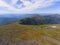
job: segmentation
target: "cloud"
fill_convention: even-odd
[[[22,1],[24,3],[21,5],[16,4],[16,3],[18,0],[10,0],[10,3],[6,3],[9,1],[5,0],[0,0],[0,7],[1,7],[4,9],[2,11],[1,8],[0,9],[1,11],[0,12],[9,13],[27,13],[38,8],[44,8],[55,4],[55,2],[59,2],[60,0],[33,0],[31,1],[35,1],[35,3],[32,3],[27,0],[19,0]],[[26,7],[22,7],[20,6],[24,5]],[[22,8],[16,8],[16,7],[20,7]]]
[[[60,0],[56,0],[56,1],[60,1]]]

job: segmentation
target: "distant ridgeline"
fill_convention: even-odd
[[[46,14],[45,15],[43,14],[43,17],[42,14],[6,14],[6,15],[4,14],[4,15],[0,15],[0,25],[5,25],[5,24],[9,24],[13,22],[17,22],[18,21],[20,24],[25,24],[25,25],[39,25],[40,24],[41,25],[41,24],[60,24],[60,15],[59,14]],[[5,15],[5,16],[4,15]]]
[[[12,18],[0,17],[0,27],[2,25],[9,24],[13,22],[16,22],[17,20],[17,18]]]
[[[31,14],[4,14],[0,15],[0,27],[2,25],[9,24],[13,22],[15,22],[19,20],[24,18],[31,17],[33,15]]]
[[[21,24],[30,25],[38,25],[41,24],[39,25],[44,24],[60,24],[60,15],[56,14],[45,15],[43,16],[37,14],[37,15],[32,16],[32,17],[21,19],[19,23]]]

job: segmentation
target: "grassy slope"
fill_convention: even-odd
[[[54,25],[47,25],[49,24],[45,25],[24,25],[18,24],[18,22],[17,22],[15,23],[14,23],[6,25],[0,27],[0,40],[2,40],[0,44],[0,45],[10,45],[8,44],[13,45],[60,45],[59,41],[60,43],[60,27],[59,29],[60,25],[60,24],[56,24],[57,27],[55,28],[50,27]],[[3,44],[1,44],[1,43],[2,43]]]

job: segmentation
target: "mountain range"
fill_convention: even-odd
[[[37,25],[41,24],[39,25],[44,24],[60,24],[60,15],[56,14],[46,15],[42,16],[38,14],[37,14],[33,16],[28,18],[23,18],[25,19],[20,20],[21,24],[25,24],[29,25],[34,24],[32,25]]]
[[[24,24],[30,25],[33,24],[38,25],[41,24],[39,25],[44,24],[60,24],[60,15],[58,14],[50,14],[46,15],[48,14],[43,15],[39,14],[3,14],[5,15],[0,15],[0,25],[9,24],[13,22],[19,21],[19,23]]]
[[[0,17],[0,25],[9,24],[13,22],[15,22],[19,20],[24,18],[31,17],[33,15],[31,14],[1,14]]]

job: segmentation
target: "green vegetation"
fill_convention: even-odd
[[[16,23],[8,24],[9,25],[0,26],[0,45],[60,45],[60,24],[56,24],[50,25],[51,24],[43,25],[25,25],[19,24],[17,21]],[[55,28],[51,27],[53,26],[57,26]]]
[[[36,25],[49,24],[60,24],[60,15],[54,14],[56,15],[47,15],[43,16],[36,14],[38,15],[35,15],[31,17],[25,18],[20,20],[20,24],[29,25]]]

